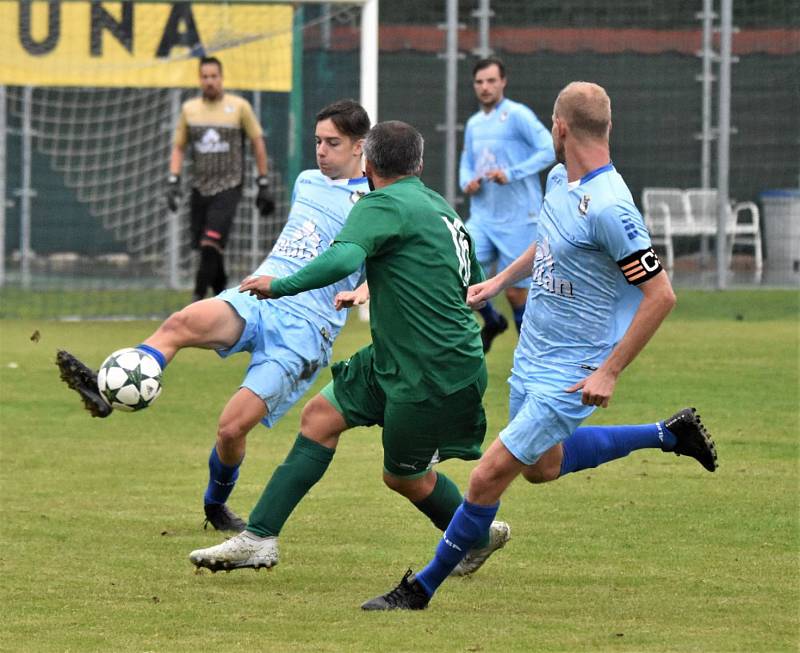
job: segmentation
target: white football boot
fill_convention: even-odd
[[[252,568],[258,570],[263,567],[268,569],[278,564],[278,537],[272,536],[263,538],[246,530],[213,547],[192,551],[189,556],[190,561],[198,568],[203,567],[209,569],[213,572],[223,570],[228,571],[241,568]]]
[[[453,576],[466,576],[475,573],[485,562],[492,553],[504,547],[511,537],[511,530],[508,523],[500,521],[493,521],[490,527],[489,542],[485,547],[470,549],[465,556],[453,570],[450,575]]]

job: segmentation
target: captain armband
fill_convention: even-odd
[[[638,285],[657,275],[663,269],[659,259],[652,247],[644,250],[640,250],[632,254],[617,262],[623,274],[628,282],[633,285]]]

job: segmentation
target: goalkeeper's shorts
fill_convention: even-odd
[[[229,303],[245,322],[245,326],[238,341],[230,348],[216,350],[222,358],[238,352],[246,351],[251,353],[251,360],[241,387],[248,388],[265,402],[268,412],[262,423],[270,428],[304,395],[316,378],[320,370],[330,363],[332,344],[326,332],[308,321],[290,314],[269,300],[259,300],[234,288],[222,292],[216,297]]]
[[[222,191],[214,195],[208,196],[202,196],[196,188],[192,190],[190,201],[190,228],[192,249],[198,249],[203,239],[217,243],[221,248],[225,247],[235,217],[238,204],[242,195],[242,187],[240,185]]]

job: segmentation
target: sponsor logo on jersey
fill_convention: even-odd
[[[579,205],[579,212],[582,216],[586,216],[588,212],[589,203],[591,199],[589,195],[583,195]]]
[[[220,153],[227,153],[230,149],[230,144],[222,139],[219,133],[215,128],[207,128],[201,139],[195,145],[195,150],[201,154]]]
[[[321,238],[314,223],[307,220],[292,232],[282,235],[277,241],[271,253],[287,257],[304,260],[310,260],[316,258],[321,251]]]
[[[236,110],[235,109],[232,105],[225,105],[224,108],[224,112],[227,113],[232,113]]]
[[[658,274],[662,269],[661,263],[652,247],[645,250],[640,250],[617,262],[628,283],[638,285]]]
[[[476,171],[477,175],[482,177],[489,171],[497,168],[497,159],[495,154],[488,147],[484,147],[477,159],[476,166]]]
[[[354,191],[354,192],[350,194],[350,199],[351,203],[355,204],[358,200],[365,196],[368,193],[365,191]]]
[[[573,298],[573,283],[566,279],[555,276],[554,263],[548,238],[543,240],[538,242],[533,266],[532,277],[533,282],[550,293],[568,298]]]
[[[505,122],[508,118],[509,117],[509,113],[508,111],[504,111],[500,114],[499,119],[500,122]]]

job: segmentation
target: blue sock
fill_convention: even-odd
[[[487,302],[485,306],[478,311],[482,317],[485,325],[493,326],[497,324],[500,318],[500,314],[494,309],[490,302]]]
[[[160,351],[153,347],[142,343],[135,346],[135,348],[149,354],[154,357],[163,371],[167,365],[167,362],[164,355]]]
[[[593,468],[610,461],[627,456],[631,451],[646,448],[657,448],[667,451],[673,449],[677,441],[674,435],[664,426],[664,421],[652,424],[635,425],[589,426],[580,427],[562,443],[563,453],[560,476],[589,468]]]
[[[469,503],[465,499],[457,510],[438,545],[434,557],[422,571],[416,575],[416,579],[431,597],[441,583],[445,580],[470,549],[474,546],[489,529],[499,507],[499,502],[491,506],[483,506]]]
[[[222,463],[214,446],[209,457],[209,482],[204,497],[204,504],[224,504],[233,490],[239,475],[239,469],[241,461],[234,466],[229,466]]]
[[[515,324],[518,332],[518,334],[521,330],[522,323],[525,310],[525,303],[520,307],[512,307]]]

